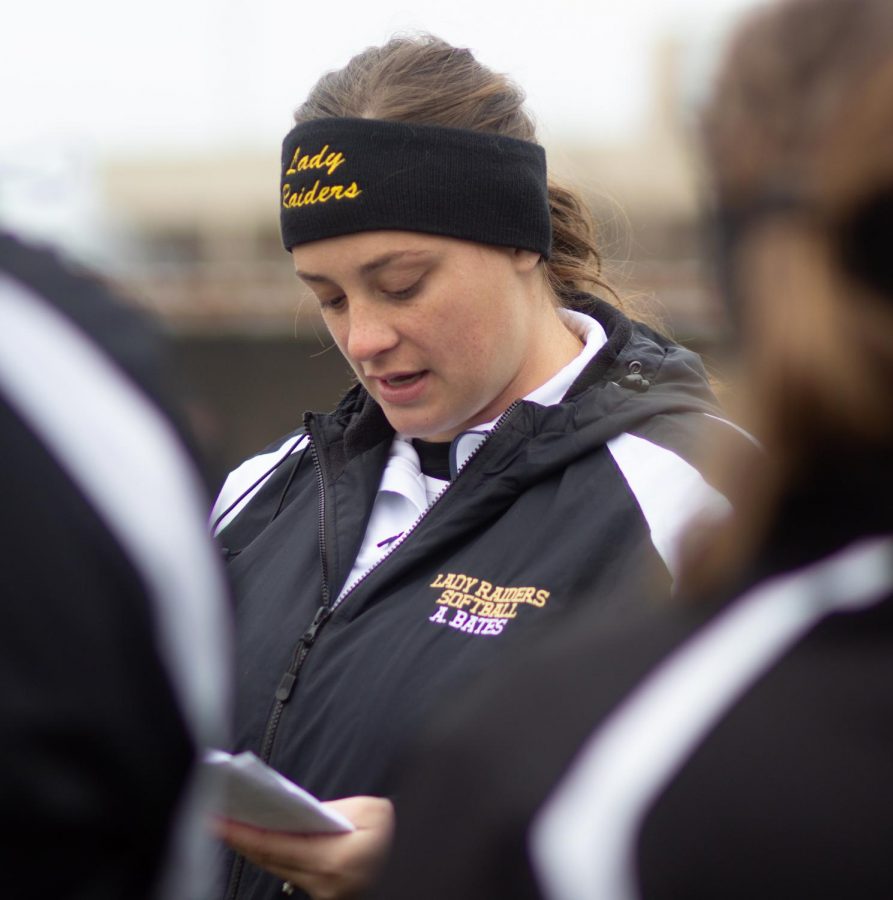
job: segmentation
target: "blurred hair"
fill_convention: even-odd
[[[524,107],[525,93],[512,80],[481,65],[467,49],[457,48],[430,34],[408,37],[396,37],[380,47],[371,47],[353,57],[344,68],[323,75],[294,114],[295,123],[330,117],[357,117],[420,123],[496,133],[536,143],[535,123]],[[549,199],[553,233],[552,257],[544,262],[546,281],[562,305],[581,308],[580,292],[603,291],[611,295],[617,305],[622,305],[617,294],[603,276],[595,223],[583,199],[575,192],[549,178]]]
[[[769,459],[747,463],[735,457],[724,460],[724,488],[741,513],[738,526],[709,540],[690,562],[689,582],[709,583],[740,561],[759,538],[784,491],[835,448],[846,448],[854,458],[893,446],[893,292],[871,278],[869,254],[890,253],[878,239],[864,247],[865,219],[881,200],[889,236],[893,219],[893,8],[892,0],[789,0],[759,9],[735,35],[703,119],[704,141],[721,216],[741,221],[725,260],[739,309],[741,373],[749,407],[744,418],[765,445]],[[852,254],[854,237],[864,245]]]

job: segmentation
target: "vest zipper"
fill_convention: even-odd
[[[452,481],[447,484],[437,495],[423,513],[404,531],[402,535],[391,543],[386,553],[369,569],[348,588],[341,597],[337,598],[332,607],[333,612],[340,605],[399,548],[451,489],[468,465],[487,443],[492,435],[502,426],[521,404],[522,400],[516,400],[509,406],[497,420],[485,439],[470,453]]]
[[[291,698],[302,667],[319,631],[331,617],[335,609],[351,594],[401,546],[456,482],[471,461],[480,451],[494,433],[502,426],[521,404],[521,400],[515,400],[501,415],[487,436],[467,458],[454,479],[437,496],[430,505],[412,524],[399,539],[393,542],[386,553],[331,606],[325,536],[325,483],[322,465],[311,430],[312,417],[309,413],[305,415],[304,420],[316,472],[319,494],[319,541],[322,575],[322,604],[317,610],[313,620],[301,637],[295,649],[291,663],[280,681],[275,694],[275,704],[268,720],[262,745],[261,759],[268,764],[279,723],[285,706]],[[245,860],[243,856],[237,856],[233,866],[226,900],[236,900]]]
[[[290,700],[304,662],[320,630],[331,617],[334,608],[330,606],[330,595],[328,579],[328,567],[325,536],[325,511],[326,503],[325,482],[322,464],[311,429],[312,418],[308,413],[304,421],[316,473],[319,497],[318,535],[322,573],[321,588],[322,603],[316,612],[312,621],[300,638],[294,651],[290,665],[281,678],[275,693],[275,703],[269,718],[261,748],[261,758],[264,763],[269,762],[278,726],[286,703]]]
[[[312,621],[297,643],[289,666],[281,678],[274,695],[275,701],[268,720],[261,746],[260,759],[265,763],[269,763],[276,735],[285,706],[291,697],[302,667],[319,631],[329,619],[333,611],[329,604],[328,568],[325,541],[325,485],[322,466],[311,431],[311,417],[308,413],[304,418],[305,426],[317,477],[319,504],[318,535],[322,573],[322,604],[317,610]],[[227,893],[227,900],[236,900],[246,858],[237,854],[232,868]]]

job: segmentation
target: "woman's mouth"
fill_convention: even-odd
[[[409,384],[419,379],[425,373],[421,372],[416,372],[414,373],[405,373],[389,376],[381,380],[385,382],[388,386],[395,387]]]
[[[376,378],[380,400],[392,404],[401,404],[413,402],[419,397],[424,390],[428,374],[427,370],[411,372],[399,372]]]

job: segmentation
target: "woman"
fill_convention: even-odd
[[[773,463],[753,467],[732,451],[725,456],[723,482],[740,515],[694,537],[676,608],[631,622],[581,625],[503,672],[505,680],[479,692],[471,706],[444,719],[399,790],[396,852],[381,897],[547,898],[890,898],[893,894],[889,836],[893,830],[893,351],[893,281],[888,244],[893,225],[893,6],[886,0],[795,0],[769,6],[754,15],[735,41],[706,114],[706,146],[715,177],[727,273],[741,335],[741,359],[755,427]],[[522,740],[528,752],[522,760],[512,751]],[[493,715],[512,701],[511,715]]]
[[[480,65],[471,55],[430,37],[373,47],[317,83],[283,144],[281,231],[300,279],[314,291],[334,340],[359,380],[331,415],[307,414],[302,429],[234,472],[217,505],[236,598],[239,642],[236,749],[250,749],[324,800],[335,798],[359,831],[336,838],[301,838],[227,826],[223,837],[257,865],[234,862],[226,897],[272,897],[296,886],[317,897],[350,895],[368,882],[389,841],[395,759],[418,722],[458,693],[476,690],[506,646],[536,639],[587,590],[592,604],[616,598],[621,580],[653,572],[668,591],[676,561],[675,539],[685,515],[705,503],[723,512],[728,504],[691,463],[702,443],[720,432],[737,433],[721,420],[697,357],[585,292],[602,285],[591,225],[575,195],[547,181],[545,159],[516,86]]]

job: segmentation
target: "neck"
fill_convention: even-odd
[[[530,388],[532,390],[543,384],[579,355],[585,342],[565,324],[559,315],[559,308],[550,303],[541,320],[541,326],[537,331],[535,348],[531,348],[532,356],[540,358],[537,367],[538,382]]]

